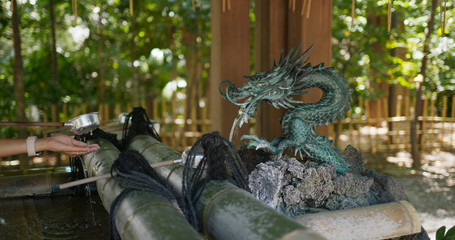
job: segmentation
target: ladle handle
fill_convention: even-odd
[[[83,179],[59,185],[59,189],[64,189],[92,182],[111,177],[111,175],[112,174],[109,173],[105,174]],[[154,168],[171,165],[175,163],[181,162],[181,160],[179,159],[177,160],[170,160],[156,163],[149,165],[153,168]],[[113,172],[113,175],[115,176],[118,174],[115,172]]]
[[[61,122],[0,122],[0,126],[64,126],[65,123]]]

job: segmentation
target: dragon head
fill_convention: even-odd
[[[239,107],[238,115],[236,121],[239,127],[248,122],[256,112],[259,102],[264,101],[272,105],[276,108],[282,107],[285,108],[293,108],[293,104],[302,103],[299,101],[294,100],[290,97],[302,94],[307,92],[302,92],[302,84],[299,83],[299,76],[304,73],[307,68],[311,68],[311,65],[305,65],[309,60],[302,61],[312,47],[305,51],[303,54],[296,58],[300,45],[295,51],[291,50],[285,58],[282,58],[283,51],[281,53],[278,66],[275,62],[272,69],[264,72],[260,72],[253,75],[244,77],[247,81],[242,87],[238,88],[231,82],[227,80],[221,82],[219,89],[221,96]],[[221,85],[228,83],[223,94]]]

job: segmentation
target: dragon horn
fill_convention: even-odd
[[[229,95],[229,90],[228,90],[231,85],[230,85],[226,87],[226,93],[225,95],[227,100],[234,104],[235,105],[239,106],[243,106],[247,104],[245,103],[238,103],[230,98]]]
[[[291,58],[291,54],[292,56],[293,54],[294,49],[292,48],[289,52],[287,56],[283,59],[282,60],[284,61],[280,61],[280,66],[282,66],[289,62]]]
[[[280,53],[279,61],[279,65],[281,65],[281,64],[283,60],[282,56],[283,58],[284,49],[282,49]],[[275,63],[275,60],[274,61]]]
[[[305,64],[309,61],[310,57],[308,57],[305,61],[304,59],[308,54],[311,49],[313,48],[314,44],[312,45],[303,53],[294,61],[294,65],[296,65],[300,63],[299,69],[300,67],[301,69],[303,65],[304,67],[304,63]],[[300,44],[299,47],[300,49]]]
[[[222,86],[225,82],[229,83],[228,87],[230,85],[234,85],[231,81],[227,80],[223,80],[219,85],[219,92],[222,97],[226,99],[226,94],[223,93],[221,88]]]

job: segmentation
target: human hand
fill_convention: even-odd
[[[35,147],[37,152],[46,151],[44,150],[63,153],[72,157],[80,155],[84,155],[97,150],[101,148],[97,144],[93,144],[89,145],[83,142],[74,139],[66,135],[57,135],[47,138],[37,139],[35,143]]]

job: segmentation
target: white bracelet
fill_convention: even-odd
[[[33,157],[41,155],[38,153],[36,153],[35,148],[35,142],[37,138],[36,136],[29,136],[26,140],[27,152],[29,157]]]

